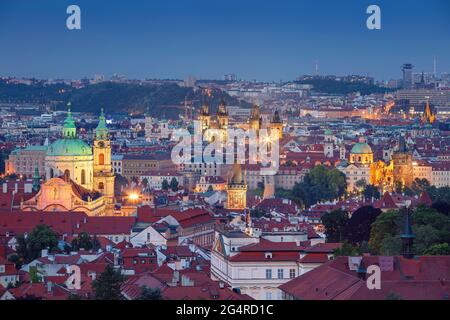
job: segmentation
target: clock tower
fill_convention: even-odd
[[[97,128],[95,130],[95,135],[93,151],[94,157],[93,177],[94,189],[99,192],[106,198],[107,206],[110,210],[113,210],[114,202],[114,181],[115,179],[111,163],[111,144],[109,136],[109,132],[106,126],[106,119],[102,107]]]

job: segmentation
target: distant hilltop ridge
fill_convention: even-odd
[[[23,103],[27,102],[39,104],[53,104],[57,109],[64,110],[68,102],[72,103],[72,108],[80,112],[91,112],[99,114],[101,106],[107,106],[108,112],[146,113],[154,117],[177,118],[180,113],[184,113],[185,100],[196,109],[200,107],[205,100],[212,106],[218,105],[222,98],[227,105],[232,105],[250,108],[251,104],[233,97],[217,89],[213,90],[195,90],[191,87],[182,87],[174,83],[161,84],[117,83],[108,81],[95,84],[90,84],[78,89],[67,84],[50,84],[34,83],[29,85],[24,84],[9,83],[0,79],[0,103]]]

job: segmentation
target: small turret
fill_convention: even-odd
[[[222,98],[220,103],[219,104],[217,114],[219,116],[228,116],[228,113],[226,109],[226,105],[224,99]]]
[[[274,113],[274,115],[272,119],[271,123],[282,123],[279,113],[278,109],[276,109]]]
[[[200,114],[202,116],[208,116],[210,115],[209,110],[209,105],[207,101],[205,100],[202,106]]]
[[[71,104],[70,101],[67,105],[68,107],[67,116],[64,122],[62,130],[62,135],[64,139],[69,139],[76,138],[76,128],[75,121],[72,116],[71,109]]]
[[[106,124],[106,118],[104,114],[104,110],[105,109],[101,108],[101,113],[99,117],[99,121],[98,125],[95,130],[95,135],[97,140],[104,140],[108,139],[109,132],[107,127]]]
[[[397,151],[401,153],[407,153],[409,151],[404,137],[403,135],[400,135],[398,145],[398,149]]]
[[[244,181],[240,164],[234,164],[233,167],[233,175],[231,179],[231,184],[243,184],[244,182]]]

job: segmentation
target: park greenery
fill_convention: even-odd
[[[71,243],[70,249],[73,251],[77,251],[81,249],[88,250],[92,250],[96,251],[101,248],[100,247],[100,243],[97,238],[96,236],[90,237],[87,233],[83,232],[78,235],[78,237],[74,238]]]
[[[57,250],[58,240],[58,236],[51,228],[46,225],[38,225],[27,235],[21,235],[17,237],[17,254],[18,260],[14,261],[17,263],[28,263],[33,260],[40,257],[43,249],[47,249],[50,252]]]
[[[346,182],[345,175],[337,169],[332,169],[322,165],[317,165],[307,174],[302,182],[296,183],[292,190],[277,189],[276,194],[277,196],[290,199],[299,205],[304,207],[308,207],[320,201],[325,201],[338,199],[344,196],[346,191]]]
[[[385,93],[393,90],[386,88],[377,86],[372,84],[368,84],[363,82],[352,82],[340,81],[332,79],[328,79],[314,78],[316,79],[311,79],[299,81],[296,81],[296,83],[303,84],[309,84],[313,85],[313,91],[323,93],[336,94],[340,94],[344,95],[357,92],[361,93],[362,95],[366,95],[376,93]]]
[[[121,293],[121,286],[125,280],[125,276],[121,274],[121,270],[115,270],[112,266],[108,264],[105,269],[103,273],[101,273],[99,277],[93,281],[92,286],[94,293],[94,300],[123,300],[123,297]]]
[[[137,300],[163,300],[162,293],[160,289],[158,288],[151,288],[146,286],[142,286],[144,287],[141,287],[141,292]]]
[[[357,254],[367,252],[378,255],[401,255],[401,236],[405,221],[406,209],[390,210],[384,212],[369,205],[358,209],[350,216],[347,212],[340,209],[329,212],[322,216],[322,221],[326,229],[327,242],[344,242],[343,247],[335,252],[336,255]],[[412,229],[415,236],[413,250],[416,255],[450,255],[450,217],[447,211],[442,212],[433,207],[427,207],[422,204],[412,210],[411,218],[412,222]]]

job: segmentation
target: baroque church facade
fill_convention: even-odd
[[[114,215],[114,182],[115,178],[111,163],[111,144],[104,114],[102,110],[95,132],[94,142],[92,147],[78,137],[75,121],[69,108],[62,130],[62,137],[54,142],[48,147],[45,159],[45,181],[40,185],[39,190],[34,197],[22,203],[22,210],[27,211],[83,211],[92,216]]]

